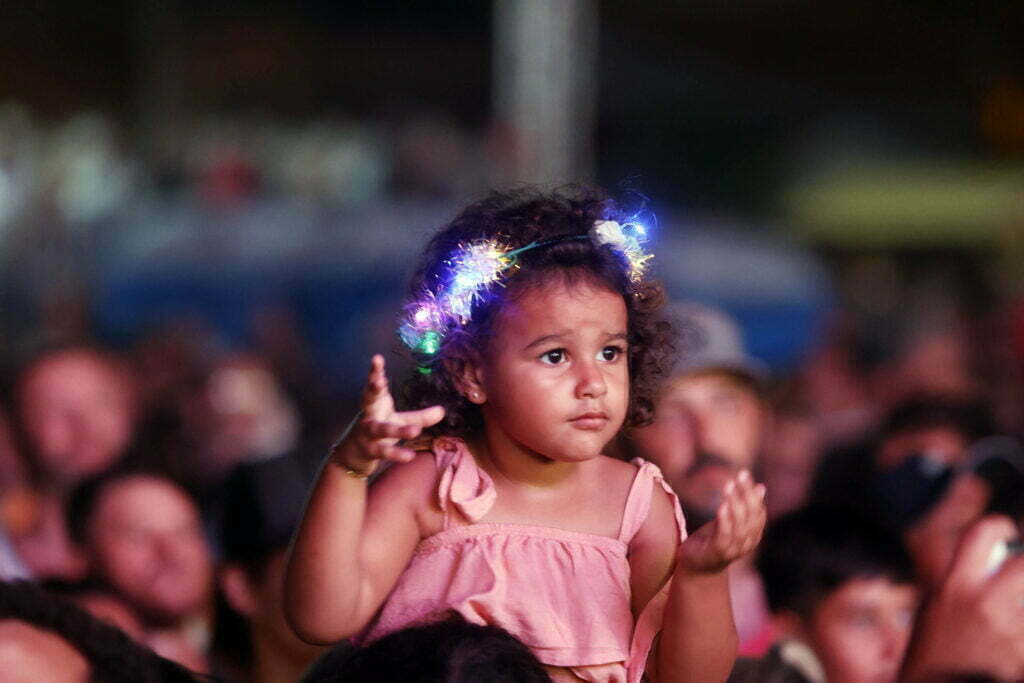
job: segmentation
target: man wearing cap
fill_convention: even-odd
[[[727,313],[694,303],[678,303],[671,306],[672,321],[679,334],[680,356],[659,399],[654,424],[634,431],[633,442],[640,454],[659,465],[672,485],[682,494],[686,490],[685,479],[710,465],[719,465],[732,470],[755,468],[767,427],[769,412],[761,394],[769,377],[766,366],[745,352],[739,328]],[[708,500],[699,505],[701,512],[717,508],[717,502]]]
[[[691,531],[712,519],[720,502],[722,488],[739,470],[746,469],[755,474],[769,423],[770,411],[762,396],[768,377],[766,365],[746,354],[738,325],[723,311],[694,303],[675,303],[670,308],[671,321],[679,336],[680,356],[659,398],[653,424],[632,431],[630,448],[637,454],[657,464],[678,495]],[[730,567],[730,588],[736,625],[741,641],[741,648],[763,629],[767,608],[759,578],[747,561]]]

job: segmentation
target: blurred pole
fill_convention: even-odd
[[[499,130],[509,135],[511,144],[506,181],[548,184],[590,180],[593,176],[593,143],[596,105],[596,69],[598,24],[596,0],[494,0],[494,26],[493,93],[494,118]]]
[[[157,161],[170,151],[165,148],[173,144],[174,132],[185,123],[187,109],[183,31],[182,24],[183,10],[178,0],[135,0],[134,5],[133,42],[138,120],[138,136],[144,151],[151,161]]]

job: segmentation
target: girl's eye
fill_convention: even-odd
[[[541,362],[551,365],[557,365],[565,360],[565,351],[562,349],[553,349],[542,354],[540,357]]]
[[[609,362],[616,360],[623,352],[623,348],[616,346],[606,346],[600,351],[599,358],[604,361]]]

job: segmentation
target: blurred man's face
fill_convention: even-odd
[[[761,400],[751,388],[728,373],[712,371],[683,376],[672,381],[662,400],[685,406],[694,419],[699,451],[708,453],[728,461],[738,468],[753,468],[760,450],[765,426],[765,411]]]
[[[68,485],[107,467],[123,453],[132,435],[132,415],[130,393],[126,378],[102,359],[87,351],[70,351],[44,359],[30,370],[22,385],[19,396],[20,414],[26,434],[44,470],[62,484]]]
[[[17,619],[2,619],[0,623],[0,680],[11,683],[33,683],[37,681],[49,681],[55,683],[87,683],[91,679],[89,663],[78,650],[56,633],[38,628]]]
[[[172,621],[196,612],[206,605],[211,594],[212,578],[211,560],[197,509],[183,492],[170,482],[158,478],[140,475],[126,478],[111,484],[102,492],[89,525],[89,550],[99,574],[150,618]]]
[[[910,584],[896,584],[886,578],[862,578],[849,581],[825,598],[814,611],[807,634],[809,642],[821,661],[829,683],[895,683],[898,673],[909,639],[918,598],[917,588]]]

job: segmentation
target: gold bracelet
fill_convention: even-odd
[[[362,471],[353,469],[343,464],[338,463],[338,465],[346,475],[357,479],[366,480],[373,474],[377,467],[372,468],[368,471]]]

